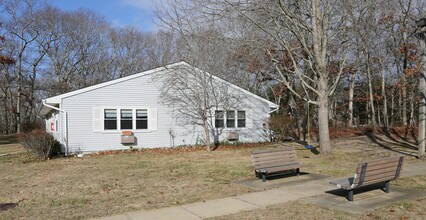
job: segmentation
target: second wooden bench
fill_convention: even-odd
[[[390,181],[397,179],[400,175],[402,167],[403,161],[403,156],[399,156],[395,157],[391,157],[373,160],[372,161],[362,162],[358,164],[354,177],[336,180],[329,183],[334,184],[339,188],[343,189],[347,191],[347,198],[349,201],[353,201],[353,190],[362,187],[375,184],[383,184],[384,191],[388,193],[390,189]]]

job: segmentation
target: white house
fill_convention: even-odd
[[[195,124],[182,124],[177,120],[174,108],[161,101],[162,89],[164,85],[161,76],[168,74],[174,74],[182,68],[192,68],[207,76],[211,77],[213,86],[226,86],[230,92],[239,96],[238,102],[240,102],[235,109],[221,109],[221,103],[212,110],[209,117],[212,134],[218,137],[210,140],[223,141],[257,142],[270,140],[265,126],[271,112],[279,109],[277,105],[269,101],[210,74],[197,69],[184,62],[177,63],[132,75],[52,97],[43,100],[43,106],[39,114],[45,118],[46,128],[62,145],[62,151],[66,153],[87,152],[110,150],[128,149],[132,147],[143,148],[169,147],[187,145],[202,144],[205,138],[203,126]],[[213,131],[219,131],[216,135]]]

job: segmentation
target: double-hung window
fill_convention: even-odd
[[[246,111],[238,110],[230,110],[226,111],[218,110],[216,111],[215,112],[215,127],[218,128],[229,128],[245,128],[246,126]]]
[[[246,127],[246,112],[244,111],[237,111],[237,126],[240,128]]]
[[[137,109],[136,112],[136,129],[147,129],[148,127],[148,114],[146,109]]]
[[[104,129],[107,130],[116,130],[117,128],[117,110],[115,109],[105,109],[104,112]]]
[[[215,127],[218,128],[223,128],[224,126],[224,111],[215,111]]]
[[[121,130],[126,129],[133,129],[133,110],[131,109],[121,109],[121,118],[120,120]]]
[[[227,111],[226,114],[226,127],[229,128],[234,128],[235,126],[235,111]]]

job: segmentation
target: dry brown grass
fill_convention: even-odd
[[[372,211],[360,214],[354,214],[341,211],[338,211],[325,208],[319,206],[298,201],[284,204],[269,206],[264,209],[259,209],[252,211],[247,211],[232,215],[210,218],[212,220],[234,220],[263,219],[271,220],[294,219],[298,219],[302,220],[307,219],[349,219],[347,220],[370,219],[426,219],[426,212],[424,208],[426,204],[426,199],[420,199],[422,200],[410,201],[404,201],[392,204]]]
[[[250,158],[250,152],[255,149],[272,147],[270,146],[243,146],[222,148],[212,152],[207,152],[203,149],[187,150],[154,150],[114,154],[87,156],[80,158],[73,157],[67,158],[57,158],[45,161],[38,161],[32,158],[29,154],[25,153],[0,157],[0,203],[19,202],[18,207],[0,213],[0,219],[32,218],[41,219],[68,219],[98,217],[138,210],[154,209],[238,195],[252,191],[235,183],[233,181],[254,176]],[[297,144],[292,143],[288,144],[297,148],[298,155],[303,163],[307,165],[305,171],[337,176],[343,176],[353,173],[356,162],[380,156],[375,150],[381,148],[370,144],[368,139],[363,138],[335,141],[334,155],[327,157],[316,155]],[[338,218],[346,214],[304,204],[292,203],[284,209],[271,207],[273,214],[268,214],[273,219],[282,219],[280,212],[288,212],[290,217],[303,219],[313,215],[317,212],[324,213],[326,217]],[[425,187],[425,179],[410,178],[398,182],[399,185],[409,185],[422,191]],[[251,214],[238,216],[235,218],[257,218],[259,210]],[[425,203],[422,199],[421,204]]]
[[[175,154],[164,154],[156,152],[126,153],[109,155],[89,156],[82,158],[57,158],[43,162],[32,159],[27,153],[23,154],[0,157],[0,165],[2,172],[0,179],[0,203],[13,202],[20,202],[17,208],[0,213],[0,219],[21,218],[38,218],[42,219],[59,218],[82,218],[97,217],[136,210],[151,209],[231,196],[251,191],[231,182],[234,180],[249,177],[252,173],[248,148],[235,150],[228,149],[211,153],[203,151],[187,152]]]
[[[25,150],[21,145],[17,144],[2,144],[4,145],[0,145],[0,155],[14,153],[20,152],[24,152]]]

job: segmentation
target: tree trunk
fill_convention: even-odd
[[[367,71],[368,84],[369,92],[369,100],[371,116],[371,122],[373,126],[373,128],[376,128],[376,116],[374,104],[374,98],[373,93],[372,80],[370,62],[370,56],[369,52],[366,52],[367,58],[366,57]]]
[[[383,124],[386,129],[388,126],[389,121],[388,118],[387,100],[386,91],[386,79],[385,72],[386,71],[382,70],[382,90],[383,108]]]
[[[403,63],[402,80],[402,124],[406,126],[407,124],[407,89],[406,87],[407,85],[405,73],[408,65],[408,60],[407,55],[408,54],[404,53]],[[406,44],[407,40],[407,34],[405,31],[403,34],[403,43]]]
[[[410,115],[409,119],[408,124],[411,126],[415,124],[414,113],[414,106],[415,98],[415,94],[412,90],[412,92],[410,92],[410,100],[409,98],[410,104]]]
[[[394,94],[395,90],[394,88],[392,92],[391,90],[391,106],[390,110],[391,108],[390,115],[390,127],[392,127],[394,123],[394,116],[395,118],[394,112],[395,100],[395,96]]]
[[[9,118],[9,111],[7,102],[8,98],[7,89],[5,92],[4,103],[5,119],[5,133],[8,134],[10,133]]]
[[[380,107],[380,103],[378,101],[376,107],[377,105],[377,122],[378,126],[382,127],[380,126],[382,126],[381,117],[380,113],[381,113]]]
[[[328,110],[329,112],[328,105],[328,92],[327,94],[328,83],[326,79],[320,78],[319,81],[319,86],[318,93],[319,91],[318,100],[319,104],[318,111],[318,117],[319,135],[319,139],[320,151],[322,155],[327,155],[331,153],[331,144],[329,135],[329,131]]]
[[[418,154],[419,158],[421,158],[425,157],[425,143],[426,121],[426,41],[425,34],[423,34],[423,39],[420,40],[420,44],[421,60],[420,64],[421,66],[420,72],[419,87],[419,123],[418,146]]]
[[[213,150],[211,148],[210,137],[210,133],[208,119],[208,113],[207,109],[204,109],[204,128],[206,144],[207,149],[209,152]]]
[[[21,56],[19,56],[18,65],[18,73],[17,80],[18,88],[17,92],[16,111],[16,133],[20,133],[21,129],[21,125],[20,127],[21,121],[21,117],[20,113],[21,108],[21,104],[20,99],[21,101],[22,83],[22,67],[21,60],[22,60]]]
[[[329,19],[321,9],[325,10],[327,9],[322,8],[321,1],[319,0],[312,0],[312,23],[313,45],[313,50],[316,64],[316,68],[318,79],[318,115],[319,139],[320,151],[322,155],[327,155],[331,153],[331,144],[329,134],[329,125],[328,116],[329,107],[328,98],[329,88],[328,86],[329,74],[327,70],[327,27]]]
[[[353,127],[353,99],[354,95],[355,79],[355,74],[352,74],[350,78],[349,87],[349,104],[348,108],[349,116],[348,125],[350,128]]]

